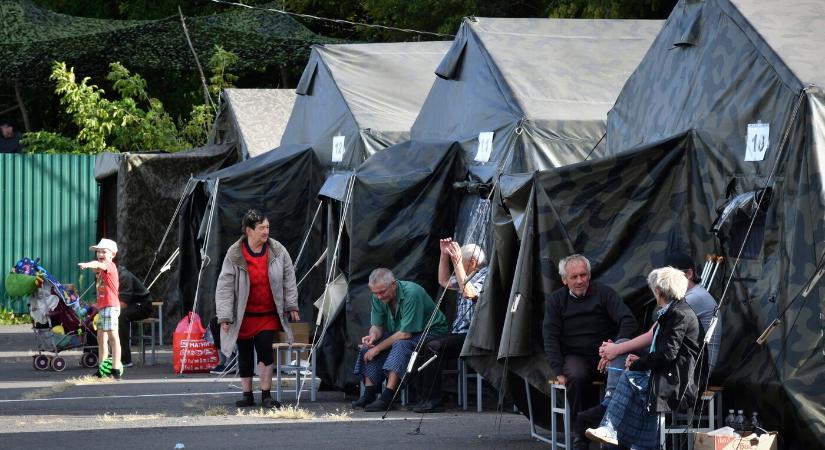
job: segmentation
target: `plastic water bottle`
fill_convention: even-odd
[[[739,435],[744,435],[745,433],[746,420],[744,416],[744,410],[738,410],[735,419],[735,426],[733,427]]]
[[[725,426],[736,429],[735,428],[735,417],[734,410],[729,408],[729,412],[724,421]]]
[[[755,410],[752,415],[751,422],[751,428],[754,433],[758,436],[761,436],[763,433],[763,428],[761,423],[758,418],[758,414]]]

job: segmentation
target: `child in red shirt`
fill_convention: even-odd
[[[118,332],[118,321],[120,313],[120,303],[118,294],[119,282],[117,268],[113,261],[117,251],[117,245],[113,240],[103,238],[97,245],[91,246],[90,250],[95,251],[97,259],[84,263],[78,263],[81,269],[90,268],[96,270],[97,305],[99,312],[97,327],[97,335],[101,362],[98,369],[94,375],[98,377],[112,377],[119,380],[123,373],[120,344]],[[111,350],[111,359],[108,358],[107,342]]]

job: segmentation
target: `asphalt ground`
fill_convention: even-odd
[[[402,408],[392,411],[382,420],[382,414],[353,411],[342,392],[319,392],[317,402],[311,402],[304,396],[297,408],[311,417],[297,419],[263,415],[260,409],[248,408],[240,411],[233,404],[241,395],[238,378],[221,378],[208,374],[174,375],[171,364],[171,347],[165,346],[158,352],[158,364],[126,369],[124,380],[78,385],[76,381],[93,371],[80,366],[80,352],[61,352],[68,365],[63,372],[37,371],[32,366],[32,355],[37,344],[29,325],[0,326],[0,449],[165,449],[350,448],[439,448],[494,448],[523,449],[548,447],[530,439],[529,423],[523,415],[509,413],[464,411],[451,404],[444,413],[421,415]],[[296,406],[294,396],[286,396],[285,405]]]

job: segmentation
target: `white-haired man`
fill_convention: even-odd
[[[564,287],[551,293],[547,300],[543,326],[544,348],[557,381],[565,385],[571,414],[571,423],[575,423],[579,412],[598,403],[597,393],[592,387],[592,382],[600,375],[596,369],[600,358],[598,351],[603,341],[629,338],[635,334],[637,327],[636,321],[630,310],[611,288],[591,281],[591,264],[583,255],[575,254],[562,259],[559,263],[559,271]],[[577,448],[586,443],[583,436],[576,434],[573,439]]]
[[[458,295],[456,314],[449,335],[432,338],[427,342],[422,359],[426,360],[432,355],[438,355],[440,361],[430,364],[421,372],[421,402],[412,409],[417,413],[443,412],[442,399],[441,373],[445,359],[459,358],[472,319],[475,305],[487,275],[486,255],[482,248],[474,243],[461,246],[450,238],[440,239],[440,258],[438,272],[438,281],[443,288],[457,291]]]
[[[374,269],[369,278],[369,288],[372,293],[371,300],[371,326],[367,335],[362,338],[361,350],[353,372],[364,380],[365,388],[363,395],[352,403],[352,407],[363,407],[368,412],[380,412],[389,408],[416,345],[419,341],[431,316],[435,315],[429,331],[431,336],[440,336],[447,333],[447,320],[443,313],[436,309],[435,304],[424,288],[414,282],[397,280],[391,271],[385,268]],[[378,395],[383,379],[387,381],[385,389]]]

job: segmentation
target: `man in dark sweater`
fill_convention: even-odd
[[[611,288],[591,281],[591,264],[583,255],[574,254],[559,261],[559,272],[565,287],[552,292],[546,304],[543,328],[544,348],[557,382],[566,386],[571,418],[571,423],[575,423],[578,412],[596,404],[598,400],[596,391],[592,386],[592,382],[599,377],[597,366],[599,359],[598,349],[602,342],[632,337],[636,333],[637,323],[630,310]],[[574,441],[586,442],[583,436],[574,436]]]

